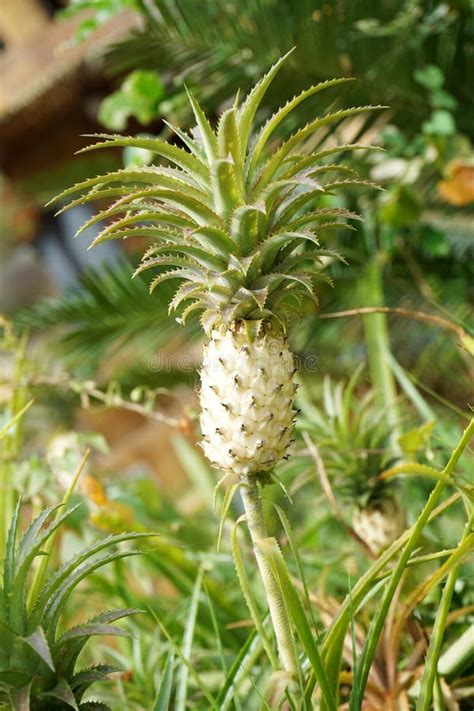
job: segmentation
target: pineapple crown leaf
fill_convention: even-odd
[[[258,109],[266,92],[290,52],[275,63],[249,93],[240,106],[238,99],[222,113],[214,130],[191,90],[186,89],[197,127],[189,133],[171,126],[183,147],[152,137],[97,134],[95,144],[83,148],[80,152],[103,148],[131,146],[147,149],[169,163],[168,167],[156,165],[118,170],[83,181],[62,192],[55,200],[69,201],[60,211],[92,201],[110,199],[112,204],[84,222],[77,235],[101,221],[108,221],[93,240],[91,246],[110,240],[139,236],[152,237],[156,244],[146,250],[136,274],[151,268],[158,271],[150,285],[151,291],[165,280],[174,279],[190,283],[188,288],[178,288],[170,303],[170,309],[180,309],[182,321],[198,310],[204,311],[201,321],[208,331],[220,323],[230,325],[232,320],[261,319],[284,323],[289,315],[284,292],[291,294],[292,304],[305,296],[315,300],[315,283],[320,277],[321,257],[341,258],[331,250],[320,250],[318,237],[322,231],[346,226],[345,220],[359,219],[358,215],[344,208],[321,206],[321,199],[346,188],[375,188],[374,184],[359,178],[353,169],[328,160],[330,156],[354,150],[372,150],[371,146],[354,143],[323,147],[306,155],[301,147],[319,129],[383,107],[369,106],[340,109],[315,118],[284,140],[273,153],[267,151],[269,143],[286,118],[305,100],[325,89],[341,85],[349,79],[337,78],[312,86],[295,96],[271,116],[250,141]],[[317,249],[307,249],[311,242]]]
[[[74,709],[74,711],[79,711],[79,707],[75,695],[66,679],[60,678],[57,684],[52,690],[43,692],[40,694],[40,698],[54,698],[66,704],[70,708]]]
[[[110,623],[127,616],[138,613],[138,610],[118,609],[120,610],[103,613],[84,625],[78,626],[67,631],[53,646],[55,655],[59,661],[60,672],[70,678],[74,672],[78,657],[84,648],[91,636],[106,635],[128,637],[131,635],[126,631],[113,627]]]
[[[239,127],[241,138],[242,150],[246,151],[251,132],[254,119],[259,106],[266,92],[273,80],[285,61],[294,52],[295,46],[283,56],[277,60],[277,61],[253,88],[249,93],[241,107],[239,114]]]
[[[317,437],[320,450],[324,458],[328,472],[343,499],[353,504],[354,500],[364,503],[386,497],[390,489],[388,483],[380,480],[379,474],[392,456],[392,450],[390,444],[390,431],[384,419],[380,417],[380,410],[376,401],[377,392],[373,388],[361,397],[355,395],[355,390],[359,382],[364,366],[363,362],[355,370],[348,382],[333,382],[328,375],[323,380],[322,406],[318,407],[308,398],[304,386],[297,402],[303,410],[303,419],[301,429]]]
[[[101,148],[121,146],[126,147],[143,148],[164,158],[183,170],[195,179],[205,181],[207,177],[208,173],[206,166],[193,155],[181,148],[157,138],[145,137],[128,137],[118,134],[85,134],[84,137],[97,138],[102,140],[77,150],[76,154],[80,154]]]
[[[324,126],[340,121],[345,118],[372,111],[380,110],[386,107],[367,105],[369,106],[351,107],[347,109],[341,109],[337,111],[315,119],[309,122],[303,127],[290,136],[279,148],[267,162],[258,178],[254,187],[257,193],[267,186],[279,169],[283,161],[288,155],[294,149],[303,141],[316,131]]]
[[[196,120],[199,135],[201,140],[206,154],[208,163],[212,163],[217,154],[217,140],[215,135],[205,114],[196,99],[186,86],[185,88]]]
[[[46,523],[61,506],[50,507],[41,512],[28,528],[18,544],[13,555],[14,564],[10,574],[4,578],[3,598],[4,598],[5,619],[12,629],[21,634],[25,634],[27,623],[26,598],[26,582],[32,564],[35,558],[42,554],[42,548],[51,536],[77,508],[83,504],[79,504],[64,513],[59,515],[44,529]],[[8,545],[15,546],[15,536],[11,537]],[[10,528],[18,527],[18,521],[14,520]],[[18,504],[17,511],[21,505],[21,500]]]
[[[281,167],[290,165],[282,176],[283,179],[291,177],[298,173],[302,170],[310,167],[313,165],[319,165],[321,160],[335,154],[353,151],[386,151],[382,147],[355,143],[353,144],[340,144],[323,149],[314,153],[304,155],[300,154],[291,154],[284,159]]]
[[[90,686],[96,682],[105,681],[110,674],[120,671],[120,668],[109,665],[98,664],[87,668],[76,673],[71,679],[70,686],[73,691],[76,698],[81,701],[83,696]],[[78,707],[82,709],[86,707],[82,704]]]
[[[180,139],[183,143],[188,149],[196,158],[202,162],[206,161],[202,146],[200,145],[198,140],[194,139],[187,133],[178,127],[175,126],[164,118],[163,121]]]
[[[261,129],[255,141],[248,170],[253,173],[257,165],[261,154],[267,144],[270,137],[284,119],[288,115],[303,101],[317,93],[327,88],[354,80],[351,78],[338,78],[329,80],[316,84],[296,95],[270,117]]]
[[[41,659],[54,673],[55,667],[47,639],[42,627],[38,627],[37,630],[27,637],[23,637],[23,641],[35,651]]]

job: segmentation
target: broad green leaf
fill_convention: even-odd
[[[138,69],[132,72],[125,78],[120,89],[106,97],[102,102],[99,111],[99,119],[108,129],[122,131],[126,128],[129,117],[133,116],[137,118],[140,123],[146,125],[157,115],[158,105],[164,94],[164,87],[158,74],[154,71]]]

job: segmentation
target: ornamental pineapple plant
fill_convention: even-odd
[[[302,101],[327,88],[341,84],[348,79],[333,79],[309,88],[277,111],[251,140],[254,120],[261,99],[286,57],[276,63],[239,106],[237,102],[222,114],[215,132],[194,97],[188,93],[197,125],[192,136],[172,126],[185,149],[154,138],[99,135],[102,140],[81,150],[125,146],[144,148],[166,159],[172,166],[151,166],[120,170],[81,182],[54,198],[61,201],[75,193],[83,193],[60,211],[91,201],[117,198],[111,206],[99,212],[78,230],[118,215],[122,216],[100,232],[92,245],[108,240],[144,236],[156,242],[146,251],[136,273],[155,268],[158,272],[151,284],[151,289],[171,278],[180,283],[170,303],[170,310],[180,310],[179,322],[184,323],[191,313],[201,311],[201,323],[208,338],[201,373],[201,423],[204,451],[213,464],[221,470],[249,476],[272,470],[290,447],[293,417],[294,365],[285,336],[288,325],[299,312],[302,298],[315,298],[315,285],[324,276],[321,269],[324,258],[342,259],[335,251],[320,246],[318,235],[358,216],[343,208],[317,207],[322,197],[353,185],[365,185],[350,168],[325,162],[330,155],[368,146],[340,145],[308,154],[298,153],[304,142],[318,129],[376,107],[360,107],[341,110],[311,121],[279,146],[270,156],[265,149],[278,126]],[[335,173],[345,177],[339,180],[328,177]]]
[[[39,581],[35,575],[34,565],[50,551],[50,544],[59,529],[76,510],[77,506],[61,513],[61,506],[46,508],[35,518],[20,538],[19,531],[22,506],[19,500],[10,525],[3,564],[3,579],[0,589],[0,707],[14,711],[64,711],[68,709],[91,711],[106,711],[109,707],[99,702],[84,701],[83,697],[95,682],[105,680],[116,668],[103,664],[79,670],[77,664],[80,653],[91,638],[98,635],[127,635],[126,631],[116,628],[112,623],[139,611],[131,609],[119,609],[102,612],[87,622],[66,630],[62,629],[62,615],[66,602],[79,583],[99,568],[112,562],[137,553],[116,547],[124,542],[141,537],[145,534],[128,533],[111,536],[97,541],[54,570],[50,570]],[[36,593],[31,597],[32,588]]]
[[[239,480],[256,557],[266,590],[283,668],[295,672],[297,661],[288,650],[291,635],[281,615],[281,600],[257,541],[266,536],[258,487],[271,479],[273,469],[291,448],[294,418],[295,366],[285,335],[292,320],[299,318],[303,299],[316,300],[317,281],[330,279],[322,272],[326,262],[342,258],[335,250],[321,246],[319,238],[326,230],[340,227],[359,216],[344,208],[327,206],[327,196],[353,186],[369,186],[350,168],[330,162],[330,156],[368,147],[356,144],[332,146],[306,153],[304,143],[322,128],[378,107],[347,108],[315,118],[277,146],[269,145],[281,123],[306,99],[349,80],[340,77],[308,88],[275,112],[259,130],[253,127],[261,99],[288,55],[278,60],[240,105],[238,97],[230,108],[224,110],[214,130],[194,96],[187,92],[197,125],[191,134],[171,126],[182,146],[169,144],[157,138],[99,134],[99,141],[81,151],[112,147],[144,148],[165,160],[167,165],[127,168],[86,180],[64,191],[55,199],[63,202],[78,193],[62,210],[89,202],[106,200],[113,202],[84,223],[79,232],[99,222],[108,222],[90,246],[114,239],[149,237],[152,243],[145,253],[136,273],[156,269],[150,290],[170,279],[179,283],[168,307],[179,312],[180,323],[197,312],[208,341],[204,348],[200,391],[202,443],[205,454],[216,468]]]
[[[370,388],[363,396],[358,397],[355,392],[362,372],[359,366],[348,382],[333,382],[329,376],[324,378],[322,404],[318,406],[306,390],[299,401],[303,413],[298,428],[317,443],[334,492],[346,511],[355,532],[373,554],[377,555],[397,538],[403,528],[403,518],[398,505],[395,486],[393,482],[380,479],[380,474],[397,459],[392,442],[392,431],[385,417],[381,417],[375,390]]]

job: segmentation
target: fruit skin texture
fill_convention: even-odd
[[[357,508],[353,516],[353,527],[356,532],[364,541],[373,553],[378,555],[394,541],[399,535],[403,527],[400,512],[396,502],[393,498],[386,498],[375,504],[370,504],[364,508]]]
[[[210,340],[204,349],[200,396],[201,410],[200,420],[203,437],[202,446],[206,455],[213,465],[227,472],[233,472],[240,475],[253,475],[270,470],[283,458],[292,442],[291,436],[294,413],[293,403],[295,386],[293,380],[295,369],[292,355],[282,335],[270,333],[258,335],[252,341],[243,328],[213,330]]]

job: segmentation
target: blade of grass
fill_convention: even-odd
[[[329,682],[336,696],[339,679],[339,675],[344,642],[350,620],[351,603],[357,608],[363,608],[365,603],[372,598],[382,582],[377,580],[380,575],[384,576],[391,574],[391,571],[383,572],[385,567],[400,550],[409,538],[414,528],[414,525],[399,537],[371,566],[367,572],[363,574],[354,587],[351,596],[346,596],[327,632],[322,647],[322,655],[324,659]],[[455,493],[435,509],[429,517],[428,522],[435,518],[460,499],[460,493]]]
[[[152,608],[149,608],[149,611],[162,632],[173,648],[175,655],[179,658],[181,662],[187,669],[189,673],[193,678],[203,695],[209,703],[211,708],[215,711],[221,711],[220,706],[218,706],[216,701],[209,691],[207,690],[199,676],[192,665],[187,658],[184,657],[181,650],[161,620],[157,617]]]
[[[352,604],[352,588],[350,579],[349,575],[349,598],[351,602],[350,609],[351,638],[352,654],[352,672],[354,676],[357,672],[357,649],[356,644],[355,621],[355,611]],[[356,700],[359,702],[359,699]]]
[[[218,535],[217,542],[217,551],[219,551],[222,536],[225,523],[229,509],[236,491],[238,487],[238,484],[234,484],[229,486],[228,486],[225,492],[220,514],[220,519]]]
[[[360,701],[356,704],[355,699],[363,699],[369,673],[392,598],[397,588],[408,561],[417,545],[419,538],[433,511],[445,486],[445,482],[441,479],[436,485],[432,491],[426,504],[414,525],[385,591],[379,607],[372,621],[361,655],[360,664],[354,679],[351,696],[350,707],[351,711],[361,711]],[[452,454],[442,473],[444,477],[451,477],[455,467],[474,433],[474,417],[464,432],[462,437]]]
[[[227,711],[234,698],[240,684],[243,679],[248,677],[252,668],[263,652],[263,646],[262,641],[255,628],[247,638],[239,653],[235,658],[216,700],[219,711]]]
[[[187,474],[206,504],[211,510],[214,496],[214,479],[209,468],[203,459],[183,436],[176,435],[171,439],[178,458]]]
[[[11,427],[17,423],[28,410],[32,405],[34,403],[34,399],[31,399],[25,406],[21,408],[21,410],[14,415],[0,431],[0,440],[4,438],[9,431]]]
[[[201,565],[198,572],[191,599],[187,622],[183,638],[182,649],[182,657],[190,662],[191,658],[194,634],[201,590],[203,578],[203,569]],[[175,703],[175,707],[176,711],[186,711],[187,701],[187,693],[189,673],[188,672],[188,665],[183,665],[179,672],[178,679]]]
[[[448,614],[460,566],[456,565],[449,574],[443,592],[431,636],[425,663],[423,674],[421,681],[420,694],[417,702],[416,711],[429,711],[440,656]],[[466,525],[463,537],[461,544],[469,538],[474,522],[474,516],[471,516]]]
[[[389,365],[398,383],[405,394],[412,403],[419,413],[425,420],[430,421],[436,419],[435,414],[426,401],[420,394],[404,370],[400,365],[391,352],[387,354],[387,356]]]
[[[162,674],[160,685],[153,707],[152,711],[169,711],[170,706],[171,694],[173,685],[174,663],[174,655],[170,654],[167,658]]]
[[[299,577],[301,581],[305,600],[311,619],[312,626],[316,637],[319,637],[316,622],[313,613],[313,607],[311,603],[303,567],[299,553],[298,546],[295,541],[292,533],[290,523],[286,514],[278,505],[274,504],[274,507],[279,517],[286,536],[297,567]]]
[[[203,584],[206,592],[207,600],[213,629],[216,641],[217,650],[224,675],[226,676],[228,671],[221,635],[219,630],[219,626],[212,601],[207,587],[206,580]],[[234,700],[234,704],[236,711],[241,711],[241,706],[239,701],[236,697]]]

